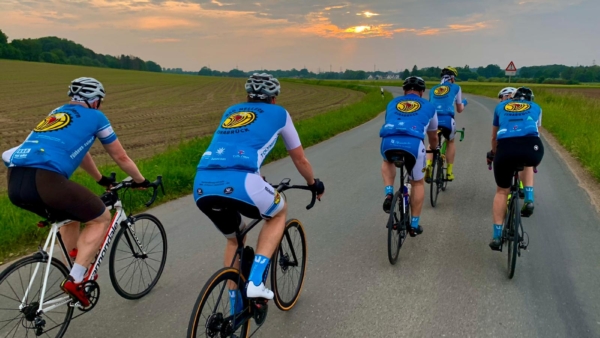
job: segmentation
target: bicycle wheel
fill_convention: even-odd
[[[391,264],[394,265],[397,261],[400,249],[407,236],[407,220],[402,208],[404,198],[400,190],[395,193],[393,198],[387,226],[388,230],[388,257]],[[409,215],[409,208],[407,205],[407,211]]]
[[[274,301],[276,306],[283,311],[289,311],[296,303],[302,290],[305,275],[307,256],[307,247],[305,234],[303,226],[299,220],[295,219],[291,219],[287,221],[282,240],[271,261],[271,286],[274,293]]]
[[[235,330],[234,326],[234,316],[230,316],[230,299],[228,293],[228,284],[235,285],[240,281],[240,286],[245,285],[245,280],[238,270],[233,268],[223,268],[215,273],[204,286],[195,304],[189,322],[187,336],[191,338],[198,337],[232,337],[243,338],[248,337],[250,330],[250,318],[249,313],[250,309],[248,300],[244,297],[243,310],[235,319],[237,321],[243,320],[245,322]]]
[[[441,188],[440,186],[441,191],[446,191],[448,183],[447,176],[447,168],[444,168],[444,159],[439,158],[441,159],[440,160],[439,167],[441,168],[440,173],[440,180]]]
[[[435,174],[435,170],[437,167],[437,160],[439,156],[438,154],[433,154],[433,159],[431,162],[431,182],[429,185],[429,199],[431,202],[431,206],[435,208],[435,207],[437,203],[437,182],[436,184],[437,177]]]
[[[507,234],[508,240],[508,278],[512,279],[514,275],[516,267],[517,253],[518,248],[519,244],[519,236],[518,231],[520,219],[520,212],[518,209],[518,193],[513,195],[510,209],[510,214],[508,220]]]
[[[53,257],[46,284],[44,281],[48,260],[38,253],[32,256],[24,258],[12,264],[0,274],[0,337],[30,337],[39,335],[60,338],[65,334],[73,314],[73,307],[69,306],[71,298],[64,293],[60,287],[61,282],[69,276],[69,269],[61,262]],[[43,313],[39,315],[36,314],[40,306],[41,291],[46,285],[43,308]],[[26,298],[25,294],[31,281],[31,287]],[[34,279],[32,280],[36,267],[37,271]],[[21,310],[20,308],[25,297],[25,302]]]
[[[109,270],[111,282],[117,293],[125,299],[138,299],[149,293],[159,280],[165,266],[167,254],[167,242],[166,233],[162,224],[157,218],[149,214],[141,214],[133,217],[134,221],[131,227],[121,227],[115,238],[115,242],[110,255]],[[143,253],[138,247],[143,247]]]

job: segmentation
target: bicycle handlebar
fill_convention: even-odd
[[[460,140],[458,141],[462,142],[464,138],[465,129],[463,126],[462,130],[455,131],[457,132],[455,133],[460,133],[461,135]]]
[[[148,207],[154,203],[157,197],[159,186],[161,189],[164,196],[165,193],[161,175],[159,175],[156,180],[148,185],[148,188],[153,188],[152,196],[149,201],[145,203],[145,206]],[[116,184],[108,190],[113,191],[117,191],[126,188],[131,188],[135,182],[132,180],[127,180]],[[110,178],[114,181],[116,177],[116,173],[112,172]]]
[[[277,190],[279,192],[283,192],[287,190],[293,189],[306,190],[311,191],[312,195],[310,204],[306,206],[306,209],[309,210],[314,207],[315,203],[316,203],[317,193],[310,188],[309,186],[305,185],[289,185],[290,179],[284,179],[280,184],[276,185],[271,184],[271,186]]]

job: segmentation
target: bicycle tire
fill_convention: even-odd
[[[441,173],[440,183],[441,181],[441,191],[446,191],[448,183],[447,176],[447,168],[444,168],[444,160],[442,159],[440,159],[440,166],[442,169],[440,175]]]
[[[407,228],[405,216],[402,212],[401,205],[401,201],[403,201],[403,196],[401,190],[398,190],[393,197],[387,226],[388,230],[388,258],[391,264],[395,265],[399,256],[399,252],[403,243],[407,236]]]
[[[225,282],[222,292],[229,281],[236,283],[241,280],[241,286],[245,285],[245,279],[237,269],[230,268],[223,268],[214,273],[204,286],[198,297],[193,309],[190,319],[188,327],[187,337],[193,338],[197,337],[199,327],[204,330],[205,336],[212,337],[221,337],[218,332],[211,332],[213,336],[206,332],[212,328],[209,322],[215,314],[212,310],[218,307],[207,305],[211,312],[211,316],[202,316],[202,310],[213,297],[209,297],[212,291],[218,288],[221,283]],[[240,328],[241,335],[235,335],[239,338],[244,338],[248,337],[250,330],[250,318]],[[247,298],[243,297],[244,302],[243,307],[250,311],[249,303]],[[222,299],[229,301],[229,297],[226,293],[223,297],[217,297],[217,300]],[[201,319],[205,319],[204,323]],[[223,310],[230,310],[228,308]]]
[[[444,185],[444,184],[448,182],[445,175],[444,174],[444,159],[440,156],[438,159],[437,172],[435,176],[436,176],[437,188],[437,193],[439,196],[440,192],[445,190]]]
[[[167,241],[166,232],[162,224],[155,216],[148,214],[140,214],[133,217],[134,221],[132,226],[146,253],[146,257],[137,257],[139,249],[132,236],[131,231],[128,227],[121,227],[115,238],[114,244],[110,254],[109,267],[110,280],[116,292],[122,297],[130,300],[142,298],[152,290],[160,278],[166,263],[167,253]],[[143,220],[148,220],[150,225],[156,226],[148,236],[149,242],[145,242],[147,235],[146,230],[149,226],[144,229]],[[138,288],[135,293],[131,290],[126,290],[128,285],[134,286],[135,274],[139,270],[139,282],[136,280]],[[121,269],[119,263],[129,258],[133,259],[132,262]],[[124,278],[133,264],[134,266],[130,278]],[[158,262],[159,266],[155,269],[149,262]],[[124,253],[125,258],[117,258],[118,252]],[[162,243],[155,244],[153,240],[159,237]],[[121,277],[116,275],[124,269],[126,270]],[[149,283],[144,279],[146,272],[149,278]],[[157,275],[152,277],[153,270]],[[158,254],[163,254],[159,259]],[[140,289],[143,283],[144,288]],[[163,250],[159,252],[153,250]]]
[[[437,188],[437,178],[435,174],[435,171],[437,167],[438,160],[439,154],[435,153],[433,157],[432,164],[431,176],[430,191],[430,197],[431,207],[435,207],[437,203],[437,195],[438,197]]]
[[[48,257],[44,258],[41,254],[37,253],[32,256],[26,257],[17,261],[4,270],[0,275],[0,299],[2,299],[2,309],[0,309],[0,337],[27,337],[31,332],[34,337],[36,331],[30,332],[28,330],[36,330],[32,320],[28,320],[25,313],[19,311],[19,306],[24,296],[33,272],[34,264],[40,264],[36,277],[40,282],[33,281],[31,293],[34,291],[35,285],[39,285],[40,289],[34,293],[32,300],[25,309],[29,308],[36,312],[39,307],[39,300],[41,289],[41,282],[45,275],[45,269],[48,262]],[[60,296],[68,297],[60,288],[60,284],[69,274],[69,269],[61,262],[53,257],[50,264],[56,269],[50,269],[48,280],[48,284],[51,288],[47,288],[44,302],[48,301]],[[52,330],[60,327],[55,338],[63,337],[68,327],[73,316],[74,308],[66,304],[58,309],[65,308],[64,321],[60,324],[49,316],[54,310],[43,313],[42,317],[46,322],[44,328],[48,328],[44,333],[49,337]],[[26,283],[20,287],[14,287],[11,283],[11,276],[18,271],[18,281]],[[7,284],[10,289],[8,295],[2,290]],[[9,310],[10,304],[14,304],[15,310],[13,311]],[[27,268],[30,276],[23,278]],[[52,274],[58,272],[55,279],[52,278]],[[38,305],[35,305],[36,297]],[[6,320],[7,316],[12,319]],[[54,286],[55,290],[50,291]],[[29,269],[26,265],[30,265]]]
[[[508,278],[511,279],[514,277],[515,270],[516,268],[517,252],[519,244],[519,237],[518,230],[520,218],[520,213],[518,209],[518,194],[513,194],[510,211],[508,233]]]
[[[274,300],[276,307],[283,311],[288,311],[294,307],[300,295],[304,283],[307,258],[307,250],[306,237],[302,223],[296,219],[291,219],[286,222],[286,225],[282,239],[271,260],[271,286],[274,293]],[[293,288],[293,293],[289,300],[283,298],[281,292],[285,285],[280,285],[280,278],[286,275],[291,276],[295,270],[299,277],[297,283]],[[290,263],[290,259],[299,261],[300,266],[293,266],[294,262]],[[299,240],[300,248],[295,247],[297,237]],[[294,236],[293,231],[297,231],[298,237]],[[298,258],[300,252],[302,256]],[[283,248],[287,246],[287,250]]]

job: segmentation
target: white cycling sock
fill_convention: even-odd
[[[87,270],[85,267],[75,263],[72,269],[71,268],[70,276],[74,278],[75,283],[81,283]]]

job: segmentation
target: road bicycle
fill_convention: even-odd
[[[120,190],[124,196],[134,181],[126,180],[116,184],[100,196],[106,206],[115,211],[112,221],[94,261],[84,277],[83,285],[91,305],[85,307],[65,293],[60,287],[61,282],[67,278],[74,262],[62,239],[59,229],[72,221],[53,219],[51,214],[46,220],[37,223],[40,228],[51,227],[44,245],[35,254],[17,261],[0,273],[0,337],[22,337],[39,336],[60,338],[64,335],[72,319],[76,318],[92,310],[99,301],[100,288],[97,282],[99,268],[116,232],[115,243],[109,256],[109,274],[112,285],[118,294],[127,299],[138,299],[149,293],[159,280],[166,262],[167,250],[167,242],[166,233],[162,224],[155,216],[149,214],[127,215],[118,194]],[[159,186],[163,192],[162,177],[158,176],[156,181],[152,182],[149,187],[153,189],[152,198],[144,205],[149,206],[156,200]],[[55,257],[56,242],[63,261]],[[75,308],[82,312],[74,317]],[[111,176],[114,182],[115,175],[113,172]]]
[[[435,152],[432,160],[431,177],[426,178],[426,182],[430,184],[430,199],[432,207],[436,206],[439,193],[446,190],[448,182],[447,177],[446,157],[447,141],[445,136],[442,144],[442,135],[449,135],[450,130],[442,127],[438,129],[438,144],[439,152]],[[461,143],[464,138],[465,127],[455,132],[461,134],[460,141]]]
[[[393,162],[400,172],[400,186],[393,196],[387,225],[388,235],[388,258],[391,264],[395,265],[399,256],[399,252],[409,232],[411,224],[410,196],[411,186],[409,182],[408,175],[404,173],[407,166],[407,160],[414,164],[415,160],[413,155],[403,150],[388,150],[385,154],[389,162]]]
[[[521,257],[521,250],[527,250],[529,243],[529,235],[524,231],[521,219],[521,210],[519,206],[519,188],[521,184],[519,177],[519,172],[524,170],[524,166],[520,166],[514,171],[507,204],[507,211],[503,225],[501,243],[499,250],[501,252],[505,244],[507,244],[508,257],[507,264],[508,279],[512,279],[515,273],[517,257]],[[491,163],[487,168],[492,169]],[[537,168],[533,171],[537,173]]]
[[[238,247],[230,266],[218,270],[205,284],[194,306],[189,323],[187,337],[230,337],[243,338],[250,337],[256,333],[265,322],[268,311],[267,299],[257,298],[247,299],[245,291],[245,287],[254,257],[254,250],[249,246],[243,247],[245,235],[263,220],[255,219],[246,228],[236,230],[236,236]],[[304,281],[307,258],[306,236],[302,223],[297,219],[289,219],[286,224],[281,242],[271,259],[270,266],[266,270],[263,278],[265,282],[271,269],[270,280],[271,288],[274,293],[274,303],[281,311],[288,311],[294,307],[300,295]],[[242,302],[241,310],[232,315],[230,299],[226,289],[241,293]],[[290,185],[290,179],[285,178],[279,185],[272,185],[276,190],[276,195],[290,189],[312,190],[307,186]],[[314,206],[316,199],[316,192],[312,191],[312,201],[305,209],[310,209]],[[258,327],[250,335],[250,324],[252,318]],[[233,267],[236,260],[240,263],[240,270]],[[290,280],[288,284],[286,278]]]

